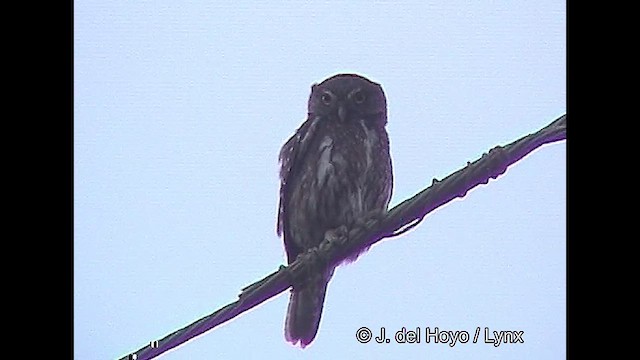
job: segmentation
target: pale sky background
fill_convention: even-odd
[[[340,72],[356,72],[382,84],[388,98],[390,137],[395,179],[392,206],[489,151],[545,126],[566,111],[566,7],[564,1],[414,1],[410,2],[106,1],[75,1],[74,347],[75,359],[117,359],[236,300],[241,288],[276,270],[286,260],[282,244],[275,231],[279,181],[277,157],[280,147],[305,118],[310,85]],[[566,354],[566,149],[564,141],[539,148],[498,178],[433,212],[415,229],[401,237],[378,243],[356,262],[339,268],[330,283],[318,337],[303,351],[284,341],[283,324],[289,293],[284,293],[227,323],[162,355],[159,359],[564,359]],[[482,342],[450,345],[424,342],[426,327],[473,333],[477,329],[524,331],[524,343],[495,346]],[[377,334],[383,326],[390,336],[402,327],[422,328],[421,344],[360,344],[355,337],[356,330],[365,325]]]

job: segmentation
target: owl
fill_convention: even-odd
[[[393,179],[388,135],[385,129],[387,121],[386,97],[380,85],[356,74],[338,74],[312,86],[308,102],[308,118],[283,146],[279,154],[280,166],[280,191],[277,230],[278,236],[282,235],[288,263],[294,262],[298,256],[319,245],[328,232],[344,226],[348,228],[371,212],[386,211],[391,196]],[[294,286],[291,292],[285,323],[285,339],[294,345],[299,344],[303,348],[312,342],[317,333],[328,283],[334,273],[334,266],[325,269],[318,269],[300,289]]]

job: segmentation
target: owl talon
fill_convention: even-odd
[[[325,238],[329,243],[337,241],[347,237],[349,232],[347,227],[346,225],[342,225],[339,227],[334,229],[328,230],[325,233]]]

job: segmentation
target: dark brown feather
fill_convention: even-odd
[[[327,232],[343,225],[349,227],[372,210],[386,210],[392,192],[392,171],[388,137],[385,129],[386,121],[386,99],[380,86],[360,76],[351,74],[342,74],[330,78],[312,87],[309,103],[308,118],[296,132],[284,145],[280,153],[281,168],[280,172],[281,184],[277,228],[278,235],[282,234],[289,264],[301,254],[319,245]],[[303,288],[293,288],[284,331],[286,339],[295,344],[299,341],[303,348],[315,338],[320,321],[327,285],[333,273],[333,268],[317,270]]]

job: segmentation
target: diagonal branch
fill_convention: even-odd
[[[291,287],[293,283],[302,285],[306,277],[315,267],[318,261],[334,264],[338,264],[385,238],[397,236],[416,226],[428,213],[458,197],[464,197],[469,190],[481,184],[487,184],[490,178],[494,179],[505,172],[508,167],[542,145],[566,139],[566,113],[541,130],[523,137],[503,147],[497,146],[477,160],[439,181],[433,179],[432,185],[414,196],[391,209],[380,218],[367,221],[364,225],[349,230],[348,235],[335,239],[326,238],[315,251],[308,252],[286,267],[281,265],[277,271],[242,289],[238,300],[197,321],[190,324],[120,359],[150,359],[195,337],[233,318]]]

